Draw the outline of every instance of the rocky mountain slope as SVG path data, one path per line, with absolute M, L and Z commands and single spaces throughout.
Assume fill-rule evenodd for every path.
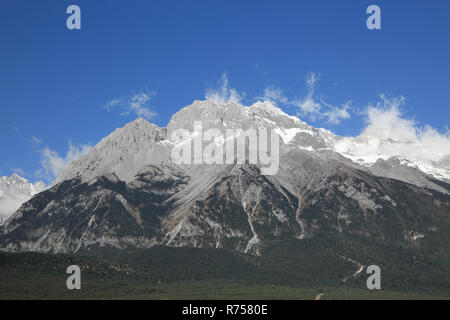
M 343 139 L 326 130 L 313 128 L 295 117 L 290 116 L 269 103 L 257 103 L 249 107 L 231 103 L 222 105 L 209 101 L 197 101 L 174 115 L 166 128 L 161 128 L 142 119 L 138 119 L 115 131 L 101 141 L 85 156 L 69 165 L 52 188 L 43 192 L 24 204 L 0 230 L 0 249 L 8 251 L 30 251 L 72 253 L 110 247 L 119 249 L 134 248 L 148 248 L 158 245 L 181 247 L 205 247 L 222 248 L 263 256 L 266 248 L 279 241 L 289 239 L 310 239 L 324 232 L 362 237 L 376 241 L 394 243 L 406 248 L 425 248 L 449 255 L 450 205 L 450 184 L 394 158 L 386 160 L 380 159 L 370 166 L 355 162 L 336 151 L 336 145 Z M 203 129 L 217 128 L 223 132 L 230 128 L 269 128 L 279 135 L 280 165 L 277 174 L 270 176 L 261 175 L 261 166 L 252 164 L 176 165 L 171 160 L 171 150 L 179 142 L 172 135 L 178 129 L 193 130 L 194 121 L 202 121 Z

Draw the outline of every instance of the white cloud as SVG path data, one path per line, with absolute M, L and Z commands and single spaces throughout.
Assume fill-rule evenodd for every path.
M 323 116 L 327 118 L 327 122 L 335 125 L 339 124 L 341 120 L 345 119 L 349 119 L 351 117 L 349 111 L 347 111 L 351 109 L 351 102 L 349 101 L 344 104 L 340 107 L 335 106 L 328 104 L 324 101 L 322 99 L 322 103 L 329 108 L 327 111 L 323 112 Z
M 264 92 L 264 96 L 261 98 L 265 101 L 271 102 L 271 103 L 275 104 L 279 103 L 284 104 L 289 104 L 289 100 L 287 98 L 279 88 L 269 87 L 267 87 Z
M 123 110 L 120 114 L 124 116 L 132 114 L 136 115 L 137 117 L 141 117 L 150 120 L 154 118 L 158 114 L 150 109 L 150 104 L 151 98 L 157 94 L 156 91 L 151 91 L 147 90 L 144 92 L 134 93 L 131 97 L 115 99 L 108 101 L 103 107 L 109 111 L 113 109 L 120 108 Z
M 8 195 L 1 198 L 0 213 L 0 219 L 2 215 L 4 219 L 8 217 L 18 209 L 19 209 L 22 204 L 26 201 L 29 200 L 29 196 L 20 194 L 21 193 L 14 193 L 10 192 L 7 194 Z
M 314 100 L 315 86 L 319 79 L 319 74 L 314 73 L 310 73 L 310 74 L 306 81 L 306 85 L 308 90 L 308 92 L 305 98 L 301 100 L 294 101 L 291 103 L 299 108 L 301 115 L 308 115 L 315 119 L 320 113 L 322 106 L 320 103 Z
M 21 176 L 22 177 L 26 176 L 25 175 L 25 173 L 23 169 L 21 168 L 15 168 L 14 167 L 13 172 Z
M 301 99 L 288 99 L 279 88 L 267 87 L 264 92 L 264 101 L 268 101 L 274 104 L 279 104 L 295 106 L 299 109 L 297 115 L 301 117 L 307 117 L 312 120 L 325 119 L 328 123 L 336 125 L 340 123 L 344 119 L 349 119 L 351 116 L 349 112 L 351 109 L 351 103 L 347 102 L 340 107 L 329 104 L 322 98 L 317 99 L 316 92 L 316 86 L 320 78 L 320 74 L 314 72 L 309 74 L 306 80 L 307 93 L 305 97 Z
M 40 178 L 45 178 L 46 180 L 53 181 L 63 171 L 65 167 L 73 161 L 83 156 L 90 150 L 91 146 L 89 145 L 80 145 L 78 146 L 74 145 L 69 140 L 69 148 L 65 156 L 60 156 L 56 151 L 52 150 L 48 147 L 41 150 L 41 164 L 44 170 L 37 170 L 35 174 Z
M 42 140 L 34 136 L 32 136 L 32 142 L 38 145 L 42 143 Z
M 226 103 L 239 103 L 244 98 L 245 94 L 239 92 L 233 88 L 229 88 L 229 81 L 226 73 L 223 73 L 219 82 L 219 88 L 211 88 L 207 89 L 205 93 L 205 97 L 207 100 L 211 100 L 217 103 L 225 104 Z
M 306 82 L 308 87 L 311 91 L 314 91 L 316 82 L 318 82 L 319 78 L 320 78 L 320 74 L 318 73 L 311 72 L 309 76 L 309 77 Z
M 320 111 L 322 107 L 320 103 L 315 101 L 311 96 L 310 98 L 308 93 L 308 96 L 302 100 L 300 101 L 294 101 L 292 104 L 300 108 L 301 112 L 300 111 L 300 115 L 307 115 L 314 119 L 319 115 L 320 115 Z
M 435 161 L 448 161 L 448 168 L 450 171 L 450 136 L 450 132 L 441 133 L 430 126 L 419 126 L 415 121 L 405 118 L 402 109 L 406 100 L 402 97 L 397 97 L 389 98 L 384 95 L 380 95 L 380 100 L 377 104 L 368 106 L 365 113 L 366 119 L 366 126 L 361 135 L 356 138 L 345 138 L 337 144 L 336 148 L 340 152 L 348 154 L 356 158 L 360 158 L 372 162 L 381 157 L 386 159 L 395 156 L 403 157 L 425 166 Z

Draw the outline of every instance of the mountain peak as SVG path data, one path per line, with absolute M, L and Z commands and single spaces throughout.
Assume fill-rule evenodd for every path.
M 268 101 L 258 101 L 256 102 L 249 107 L 251 108 L 260 109 L 262 110 L 269 111 L 277 113 L 284 113 L 279 107 L 275 106 L 272 102 Z
M 15 182 L 13 181 L 28 183 L 28 180 L 22 177 L 15 173 L 14 173 L 10 176 L 9 181 L 12 181 Z
M 264 113 L 265 115 L 270 117 L 285 118 L 298 124 L 306 125 L 307 124 L 298 118 L 298 117 L 290 115 L 285 112 L 280 108 L 271 102 L 269 101 L 257 101 L 248 108 L 251 110 L 257 110 L 260 112 Z
M 127 128 L 140 128 L 145 129 L 156 128 L 160 128 L 160 127 L 156 125 L 141 117 L 139 117 L 134 120 L 130 122 L 129 122 L 122 127 L 122 129 Z
M 57 183 L 79 177 L 85 181 L 89 181 L 99 176 L 112 173 L 116 174 L 120 179 L 125 180 L 132 179 L 139 169 L 144 165 L 157 164 L 168 159 L 168 151 L 166 145 L 159 143 L 166 139 L 166 129 L 149 122 L 142 118 L 138 118 L 115 130 L 109 135 L 104 138 L 83 157 L 71 163 L 56 180 Z
M 141 117 L 139 117 L 134 120 L 128 123 L 139 124 L 143 124 L 150 123 L 150 122 Z
M 299 150 L 303 153 L 308 152 L 319 155 L 325 152 L 334 152 L 359 166 L 359 164 L 369 168 L 383 155 L 376 154 L 369 148 L 358 148 L 362 144 L 354 138 L 339 137 L 324 129 L 317 129 L 304 122 L 295 116 L 289 115 L 270 101 L 258 101 L 249 106 L 245 106 L 235 102 L 224 103 L 211 100 L 196 100 L 191 104 L 181 109 L 173 115 L 166 128 L 157 126 L 142 118 L 138 118 L 113 132 L 103 139 L 82 158 L 71 163 L 57 179 L 56 183 L 82 176 L 84 181 L 109 173 L 115 173 L 120 179 L 128 181 L 144 167 L 150 165 L 157 165 L 163 162 L 170 162 L 170 156 L 173 145 L 169 142 L 172 135 L 176 130 L 181 129 L 194 132 L 194 122 L 201 121 L 203 131 L 213 128 L 224 132 L 229 129 L 238 129 L 247 130 L 251 128 L 263 128 L 272 130 L 281 137 L 283 143 L 294 150 Z M 450 176 L 447 161 L 440 163 L 434 163 L 428 166 L 419 166 L 420 170 L 441 179 Z M 410 163 L 402 162 L 403 166 L 410 166 Z M 373 161 L 359 161 L 362 159 L 368 159 Z M 407 182 L 412 183 L 410 178 Z

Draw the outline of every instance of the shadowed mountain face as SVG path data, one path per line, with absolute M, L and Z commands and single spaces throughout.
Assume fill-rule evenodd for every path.
M 338 166 L 334 174 L 310 182 L 298 192 L 292 192 L 275 177 L 262 176 L 258 168 L 250 165 L 226 167 L 225 172 L 213 170 L 217 177 L 203 189 L 191 188 L 193 179 L 176 168 L 152 166 L 141 172 L 131 181 L 125 183 L 113 175 L 99 177 L 89 182 L 83 182 L 79 179 L 65 181 L 31 199 L 5 224 L 0 239 L 3 251 L 37 251 L 57 253 L 71 253 L 88 250 L 92 247 L 112 246 L 120 249 L 131 248 L 148 248 L 158 244 L 180 247 L 203 247 L 224 248 L 259 255 L 264 254 L 264 248 L 272 242 L 289 239 L 307 239 L 323 232 L 342 233 L 365 237 L 374 241 L 385 242 L 407 247 L 431 250 L 448 254 L 450 222 L 450 197 L 446 194 L 420 188 L 395 180 L 381 178 L 344 166 Z M 203 174 L 211 176 L 209 172 Z
M 295 269 L 297 256 L 331 266 L 338 260 L 357 270 L 370 264 L 371 260 L 390 261 L 397 266 L 408 265 L 411 257 L 423 257 L 422 264 L 439 259 L 439 267 L 450 260 L 450 185 L 418 170 L 394 161 L 379 162 L 371 169 L 354 163 L 333 150 L 332 142 L 337 138 L 325 130 L 314 128 L 270 105 L 259 104 L 246 108 L 231 104 L 222 109 L 217 104 L 199 102 L 183 109 L 173 117 L 167 128 L 159 128 L 139 118 L 105 138 L 84 157 L 72 163 L 52 187 L 29 200 L 0 228 L 0 249 L 4 251 L 33 251 L 53 253 L 82 253 L 101 254 L 111 249 L 118 250 L 144 249 L 159 246 L 204 248 L 219 248 L 283 262 Z M 263 176 L 258 165 L 244 164 L 216 165 L 176 165 L 170 162 L 170 151 L 174 144 L 169 134 L 178 128 L 187 128 L 196 120 L 202 120 L 205 128 L 266 127 L 280 133 L 280 166 L 277 175 Z M 326 252 L 330 257 L 323 260 L 316 258 Z M 406 260 L 397 261 L 392 257 L 404 255 Z

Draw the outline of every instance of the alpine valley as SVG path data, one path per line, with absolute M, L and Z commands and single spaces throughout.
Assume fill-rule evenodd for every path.
M 233 103 L 217 103 L 209 100 L 195 102 L 174 114 L 166 127 L 159 127 L 140 118 L 116 130 L 104 138 L 83 157 L 71 163 L 48 189 L 26 192 L 25 202 L 0 226 L 0 257 L 2 289 L 0 296 L 6 298 L 31 296 L 65 298 L 139 297 L 150 298 L 314 298 L 315 294 L 324 293 L 323 298 L 407 297 L 414 296 L 450 297 L 450 151 L 440 159 L 429 161 L 397 155 L 372 153 L 367 145 L 386 145 L 400 142 L 367 131 L 357 138 L 340 137 L 327 130 L 314 128 L 296 117 L 287 114 L 269 102 L 258 102 L 248 107 Z M 227 129 L 267 128 L 279 135 L 279 171 L 274 175 L 262 175 L 260 166 L 252 164 L 179 165 L 171 161 L 171 151 L 179 142 L 172 135 L 178 128 L 193 131 L 194 121 L 202 121 L 203 129 L 216 128 L 223 132 Z M 79 293 L 67 293 L 65 287 L 65 269 L 69 263 L 81 265 L 87 283 Z M 377 264 L 381 270 L 382 290 L 369 291 L 366 287 L 366 267 Z M 61 277 L 61 284 L 49 293 L 40 281 Z

